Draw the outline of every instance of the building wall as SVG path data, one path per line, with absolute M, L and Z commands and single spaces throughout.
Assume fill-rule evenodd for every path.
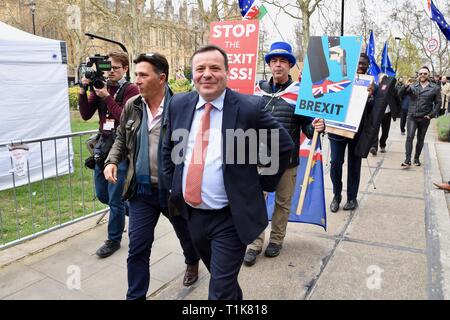
M 96 0 L 99 6 L 93 6 L 89 0 L 35 0 L 36 8 L 34 12 L 36 35 L 54 39 L 67 41 L 69 75 L 74 76 L 79 63 L 84 61 L 87 56 L 97 53 L 104 54 L 112 50 L 120 50 L 119 46 L 98 40 L 90 40 L 83 33 L 88 32 L 123 43 L 129 51 L 131 47 L 139 47 L 141 52 L 158 52 L 164 54 L 169 61 L 171 77 L 174 77 L 177 68 L 183 68 L 189 66 L 190 57 L 196 48 L 207 42 L 209 30 L 208 26 L 200 20 L 196 9 L 189 7 L 184 0 L 179 10 L 175 10 L 170 0 L 165 0 L 164 11 L 160 12 L 149 7 L 142 17 L 140 25 L 140 36 L 131 34 L 130 27 L 139 19 L 132 19 L 131 9 L 124 0 L 117 7 L 114 0 Z M 0 0 L 0 21 L 4 22 L 27 32 L 33 33 L 32 16 L 28 0 Z M 69 5 L 77 6 L 80 13 L 77 18 L 68 10 Z M 149 1 L 153 7 L 153 1 Z M 133 41 L 139 42 L 135 45 Z M 134 0 L 139 2 L 144 0 Z

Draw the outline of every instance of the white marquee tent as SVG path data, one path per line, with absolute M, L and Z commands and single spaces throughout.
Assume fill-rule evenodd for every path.
M 67 78 L 67 56 L 65 42 L 39 37 L 14 28 L 0 21 L 0 191 L 13 187 L 12 162 L 8 147 L 1 144 L 23 140 L 54 136 L 71 133 Z M 30 174 L 20 177 L 15 173 L 14 177 L 16 186 L 26 184 L 29 177 L 31 182 L 61 174 L 67 174 L 72 167 L 73 155 L 71 142 L 66 139 L 42 142 L 42 151 L 39 143 L 31 143 L 27 144 L 29 148 L 28 157 Z M 42 162 L 43 157 L 44 175 L 42 171 Z

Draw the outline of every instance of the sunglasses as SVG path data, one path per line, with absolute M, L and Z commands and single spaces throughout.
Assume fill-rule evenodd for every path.
M 418 73 L 419 76 L 424 75 L 428 75 L 428 73 Z

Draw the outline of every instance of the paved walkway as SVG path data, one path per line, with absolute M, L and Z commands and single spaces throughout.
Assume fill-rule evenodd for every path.
M 360 208 L 353 212 L 340 211 L 328 214 L 328 232 L 316 226 L 289 224 L 282 252 L 277 258 L 267 258 L 261 255 L 253 267 L 242 267 L 240 282 L 246 299 L 450 299 L 450 260 L 445 253 L 450 252 L 449 196 L 431 186 L 433 181 L 450 180 L 450 144 L 437 142 L 434 121 L 430 127 L 422 157 L 423 166 L 401 169 L 400 164 L 404 159 L 404 137 L 399 134 L 398 121 L 392 124 L 387 153 L 363 160 L 362 176 L 359 197 Z M 124 299 L 126 291 L 126 260 L 128 239 L 125 233 L 121 249 L 111 257 L 101 260 L 94 255 L 106 234 L 106 224 L 95 227 L 95 218 L 70 227 L 0 252 L 0 299 Z M 156 230 L 156 237 L 151 259 L 150 299 L 206 299 L 209 277 L 205 267 L 201 265 L 199 281 L 190 288 L 183 287 L 184 261 L 179 244 L 167 219 L 162 216 Z M 329 166 L 325 166 L 326 197 L 328 205 L 332 198 L 331 182 L 329 176 Z M 328 140 L 324 138 L 324 162 L 328 161 Z M 41 251 L 52 242 L 57 243 Z

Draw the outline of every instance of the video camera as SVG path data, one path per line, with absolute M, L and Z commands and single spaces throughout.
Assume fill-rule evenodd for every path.
M 92 86 L 97 89 L 101 89 L 104 87 L 107 80 L 102 74 L 106 71 L 111 71 L 111 62 L 109 61 L 107 56 L 103 56 L 98 54 L 94 54 L 96 55 L 89 57 L 89 61 L 85 64 L 84 77 L 91 81 L 91 90 Z M 91 67 L 95 64 L 95 69 Z

